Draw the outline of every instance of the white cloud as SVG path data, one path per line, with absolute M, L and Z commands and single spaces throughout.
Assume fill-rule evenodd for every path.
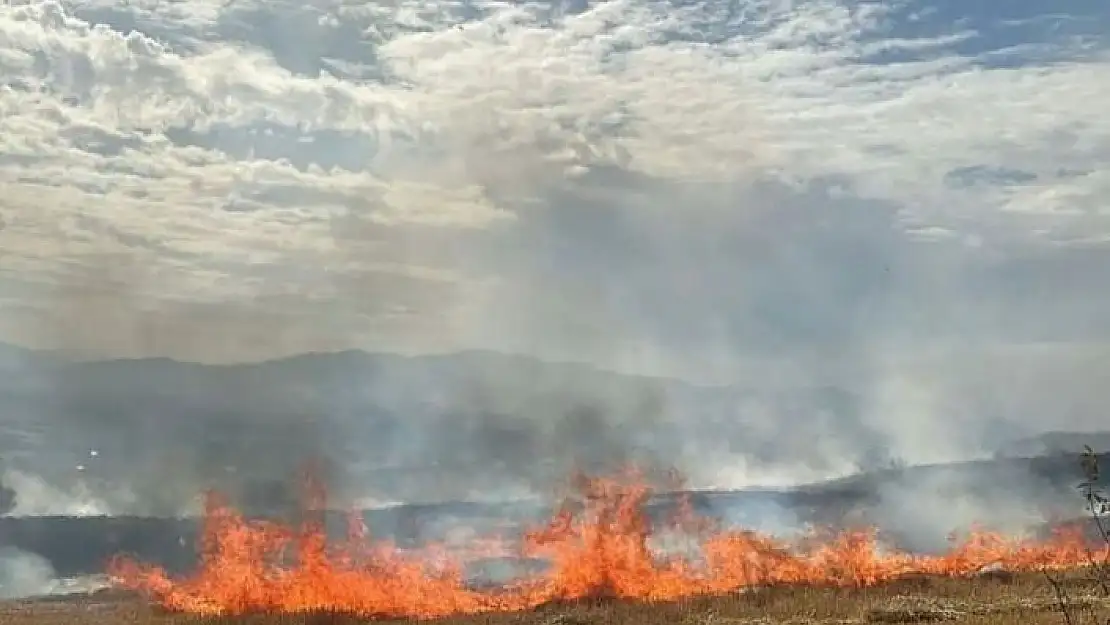
M 858 303 L 828 281 L 829 263 L 908 264 L 915 284 L 889 287 L 883 307 L 895 310 L 969 295 L 943 278 L 965 278 L 964 263 L 991 265 L 1035 250 L 1106 241 L 1110 119 L 1104 115 L 1110 62 L 1102 42 L 1071 33 L 1050 16 L 949 19 L 923 3 L 719 2 L 406 3 L 22 2 L 0 6 L 0 167 L 3 267 L 9 281 L 44 284 L 24 291 L 41 306 L 56 308 L 98 279 L 151 315 L 189 301 L 227 306 L 229 318 L 274 315 L 261 302 L 286 301 L 281 322 L 319 325 L 279 351 L 348 344 L 447 348 L 475 344 L 621 361 L 656 341 L 665 361 L 674 345 L 693 340 L 698 359 L 717 362 L 705 344 L 736 351 L 729 339 L 774 281 L 789 281 L 816 317 L 852 316 Z M 877 246 L 874 259 L 827 258 L 822 250 L 846 231 Z M 748 294 L 721 295 L 723 266 L 746 262 Z M 755 252 L 763 239 L 801 248 L 768 260 Z M 798 220 L 840 220 L 829 228 L 795 239 Z M 690 303 L 683 316 L 652 304 L 662 283 L 670 301 Z M 1016 42 L 991 31 L 995 24 L 1038 36 Z M 683 336 L 682 324 L 713 328 L 714 338 Z M 828 196 L 857 207 L 830 215 L 822 207 Z M 774 218 L 778 201 L 810 207 Z M 117 336 L 80 341 L 109 351 Z M 875 201 L 897 216 L 875 218 Z

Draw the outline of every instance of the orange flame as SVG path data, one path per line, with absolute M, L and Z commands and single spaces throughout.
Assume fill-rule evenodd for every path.
M 1071 527 L 1044 541 L 1022 541 L 975 529 L 940 557 L 885 552 L 874 530 L 840 532 L 792 545 L 751 531 L 719 530 L 684 506 L 675 522 L 682 530 L 700 533 L 700 557 L 661 557 L 648 546 L 654 530 L 643 508 L 652 492 L 634 471 L 617 477 L 578 479 L 579 504 L 560 508 L 547 526 L 528 532 L 519 546 L 500 540 L 479 541 L 461 554 L 438 544 L 416 552 L 402 550 L 387 541 L 373 541 L 361 519 L 352 517 L 346 541 L 329 546 L 321 521 L 310 516 L 297 527 L 245 519 L 216 494 L 206 496 L 200 562 L 197 572 L 185 579 L 170 579 L 163 569 L 120 556 L 109 565 L 109 573 L 119 586 L 140 591 L 171 610 L 214 615 L 267 611 L 298 612 L 317 610 L 345 611 L 366 616 L 431 618 L 453 614 L 525 609 L 550 601 L 600 597 L 664 600 L 770 584 L 869 586 L 914 573 L 967 577 L 989 566 L 1014 571 L 1082 566 L 1091 560 L 1090 546 L 1080 530 Z M 467 560 L 476 557 L 511 554 L 546 558 L 551 564 L 545 573 L 488 592 L 467 587 L 463 573 Z M 323 510 L 323 488 L 310 481 L 308 512 Z

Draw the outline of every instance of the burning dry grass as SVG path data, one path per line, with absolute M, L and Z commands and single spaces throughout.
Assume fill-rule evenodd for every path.
M 1054 625 L 1064 623 L 1051 588 L 1040 574 L 1030 573 L 1010 576 L 988 575 L 960 579 L 925 575 L 867 588 L 822 588 L 787 586 L 664 602 L 605 600 L 548 603 L 529 610 L 450 617 L 419 623 L 437 625 L 818 625 L 948 623 L 959 625 Z M 73 623 L 96 623 L 106 625 L 233 625 L 354 625 L 360 623 L 416 623 L 407 619 L 378 620 L 339 613 L 261 614 L 215 617 L 171 613 L 133 598 L 122 598 L 103 594 L 68 600 L 9 602 L 0 612 L 0 625 L 57 625 Z M 1110 616 L 1110 603 L 1098 598 L 1085 576 L 1076 571 L 1064 577 L 1073 605 L 1079 608 L 1076 623 L 1104 623 Z
M 518 546 L 524 555 L 543 555 L 552 565 L 543 575 L 488 591 L 473 590 L 463 582 L 459 563 L 446 553 L 411 555 L 369 540 L 364 527 L 354 524 L 348 541 L 330 545 L 320 525 L 310 521 L 299 527 L 247 521 L 218 499 L 209 500 L 200 569 L 188 579 L 170 579 L 161 569 L 125 559 L 115 561 L 110 572 L 121 587 L 133 589 L 175 613 L 131 612 L 129 618 L 169 622 L 342 623 L 370 620 L 400 622 L 409 617 L 455 624 L 585 625 L 591 623 L 726 625 L 769 623 L 893 623 L 958 622 L 969 623 L 1056 622 L 1059 601 L 1041 570 L 1073 571 L 1093 557 L 1083 533 L 1063 532 L 1043 541 L 1021 542 L 975 530 L 944 555 L 924 556 L 886 551 L 872 532 L 840 532 L 791 546 L 747 531 L 719 531 L 682 512 L 670 527 L 700 535 L 700 564 L 681 557 L 661 558 L 647 546 L 655 529 L 642 510 L 650 491 L 632 474 L 625 479 L 585 478 L 578 484 L 578 499 L 554 516 L 549 525 L 528 532 Z M 1108 606 L 1074 574 L 1065 580 L 1073 614 L 1103 610 Z M 322 510 L 322 490 L 310 489 L 316 496 L 308 510 Z
M 542 555 L 551 565 L 543 574 L 480 591 L 465 584 L 458 557 L 435 549 L 414 555 L 371 540 L 364 526 L 353 522 L 348 540 L 332 543 L 312 510 L 323 510 L 323 490 L 308 484 L 305 521 L 298 526 L 247 520 L 217 498 L 208 499 L 200 566 L 189 578 L 173 579 L 159 568 L 121 557 L 109 569 L 119 588 L 138 592 L 123 599 L 123 589 L 81 599 L 12 603 L 0 615 L 0 623 L 184 624 L 342 625 L 366 622 L 525 625 L 732 625 L 966 622 L 979 625 L 1110 622 L 1110 600 L 1091 579 L 1092 549 L 1105 549 L 1071 528 L 1044 540 L 1018 541 L 974 530 L 945 554 L 928 556 L 886 551 L 874 533 L 866 530 L 819 535 L 790 545 L 746 531 L 721 530 L 681 509 L 666 527 L 696 537 L 700 559 L 656 554 L 648 544 L 659 527 L 643 512 L 650 490 L 632 473 L 622 478 L 583 478 L 577 485 L 577 496 L 546 525 L 527 532 L 516 546 L 499 540 L 477 543 L 477 556 L 519 548 L 519 555 Z M 1069 601 L 1068 621 L 1061 612 L 1061 597 Z
M 577 484 L 578 500 L 557 513 L 548 525 L 526 533 L 520 543 L 500 546 L 497 554 L 518 550 L 520 556 L 545 558 L 551 567 L 541 575 L 482 592 L 464 583 L 462 561 L 437 549 L 415 555 L 369 540 L 365 527 L 353 523 L 348 541 L 331 545 L 320 523 L 309 521 L 299 527 L 246 520 L 217 498 L 208 500 L 200 569 L 187 579 L 171 579 L 159 568 L 120 558 L 109 569 L 119 586 L 136 590 L 172 610 L 199 615 L 239 615 L 257 612 L 307 612 L 326 609 L 379 618 L 415 617 L 429 619 L 456 615 L 519 612 L 558 602 L 611 599 L 647 602 L 677 601 L 782 585 L 865 589 L 913 575 L 973 576 L 986 568 L 1008 574 L 1046 569 L 1061 570 L 1088 562 L 1091 546 L 1079 531 L 1062 531 L 1046 540 L 1019 541 L 975 530 L 943 555 L 925 556 L 885 550 L 874 532 L 867 530 L 816 535 L 793 546 L 749 531 L 717 530 L 683 510 L 669 526 L 697 536 L 700 557 L 660 556 L 648 544 L 657 529 L 643 511 L 650 492 L 635 473 L 622 478 L 584 478 Z M 309 510 L 322 510 L 322 488 L 310 488 Z

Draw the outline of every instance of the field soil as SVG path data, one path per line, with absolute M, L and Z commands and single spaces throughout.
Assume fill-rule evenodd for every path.
M 917 577 L 866 589 L 780 587 L 756 589 L 726 596 L 692 598 L 681 602 L 651 603 L 597 600 L 567 604 L 549 604 L 530 611 L 453 617 L 423 622 L 450 625 L 818 625 L 946 623 L 967 625 L 1068 624 L 1061 612 L 1058 595 L 1042 574 L 1011 575 L 999 573 L 968 579 Z M 85 623 L 108 625 L 248 624 L 261 625 L 352 625 L 356 623 L 407 623 L 415 621 L 364 618 L 340 614 L 263 614 L 229 617 L 206 617 L 169 613 L 131 594 L 108 590 L 88 595 L 0 602 L 0 625 L 53 625 Z M 1110 602 L 1084 574 L 1077 572 L 1057 576 L 1072 612 L 1071 625 L 1104 624 L 1110 617 Z

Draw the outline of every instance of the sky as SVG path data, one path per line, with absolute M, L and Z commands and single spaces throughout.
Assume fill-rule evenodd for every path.
M 0 339 L 94 356 L 166 356 L 222 363 L 345 348 L 418 354 L 482 348 L 703 381 L 864 378 L 920 364 L 962 382 L 969 371 L 1008 372 L 1010 383 L 1062 379 L 1079 402 L 1100 399 L 1107 377 L 1110 296 L 1101 275 L 1110 262 L 1110 4 L 1097 0 L 1023 1 L 637 0 L 529 2 L 399 0 L 390 2 L 203 0 L 86 1 L 12 0 L 0 11 Z

